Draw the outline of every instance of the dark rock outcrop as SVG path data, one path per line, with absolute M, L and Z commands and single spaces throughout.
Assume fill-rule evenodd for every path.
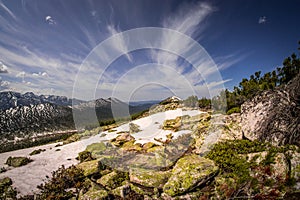
M 277 145 L 293 144 L 300 145 L 300 74 L 293 79 L 286 86 L 278 88 L 273 91 L 265 91 L 246 102 L 241 106 L 242 128 L 245 137 L 251 140 L 257 139 L 261 141 L 271 142 L 272 144 Z

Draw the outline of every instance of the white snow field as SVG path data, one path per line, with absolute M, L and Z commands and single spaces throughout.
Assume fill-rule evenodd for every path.
M 75 158 L 77 157 L 79 152 L 84 151 L 87 145 L 94 143 L 111 139 L 117 137 L 117 132 L 129 130 L 129 123 L 116 127 L 114 132 L 105 131 L 89 138 L 61 146 L 55 147 L 58 143 L 56 143 L 8 152 L 0 154 L 0 167 L 5 167 L 9 170 L 0 174 L 0 178 L 9 177 L 13 180 L 13 186 L 17 188 L 21 195 L 31 194 L 39 189 L 35 187 L 45 181 L 47 176 L 51 177 L 51 172 L 56 170 L 61 166 L 69 167 L 73 164 L 77 164 L 78 162 Z M 188 133 L 191 131 L 183 131 L 173 132 L 169 130 L 164 130 L 160 129 L 160 125 L 167 119 L 175 119 L 176 117 L 185 115 L 194 116 L 203 113 L 205 113 L 198 110 L 192 110 L 184 111 L 181 109 L 176 109 L 154 114 L 131 122 L 140 126 L 141 131 L 131 135 L 136 138 L 136 143 L 156 142 L 154 138 L 165 140 L 167 134 L 172 133 L 175 138 L 182 134 Z M 6 166 L 5 162 L 9 156 L 24 156 L 29 157 L 34 161 L 26 165 L 15 168 Z M 34 149 L 45 149 L 47 150 L 36 155 L 30 156 L 29 155 Z M 103 133 L 107 135 L 103 137 L 100 137 Z M 58 152 L 57 149 L 61 149 Z

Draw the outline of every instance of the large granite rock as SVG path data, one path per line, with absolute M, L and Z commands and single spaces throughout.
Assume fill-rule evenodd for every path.
M 218 167 L 214 163 L 213 161 L 196 155 L 191 155 L 180 158 L 172 170 L 172 174 L 167 183 L 164 185 L 163 190 L 165 193 L 171 196 L 175 196 L 191 191 L 195 188 L 204 184 L 215 176 L 218 171 Z
M 270 142 L 275 145 L 295 144 L 300 146 L 300 74 L 284 87 L 271 91 L 271 90 L 263 92 L 245 103 L 241 106 L 242 128 L 243 133 L 245 137 L 251 140 L 257 139 L 261 141 L 265 141 Z
M 101 168 L 99 165 L 99 161 L 97 160 L 91 160 L 93 161 L 83 162 L 77 165 L 77 168 L 84 170 L 83 171 L 84 176 L 90 176 L 92 175 L 100 172 Z

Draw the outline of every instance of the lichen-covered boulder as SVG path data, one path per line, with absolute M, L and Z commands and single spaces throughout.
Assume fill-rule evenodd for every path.
M 233 114 L 225 116 L 225 124 L 223 128 L 222 129 L 222 133 L 219 138 L 219 140 L 231 140 L 242 139 L 243 137 L 241 127 L 241 118 L 240 113 L 233 113 Z
M 84 170 L 83 171 L 84 176 L 90 176 L 100 172 L 101 168 L 99 165 L 99 161 L 97 160 L 93 160 L 91 161 L 83 162 L 77 165 L 77 168 Z
M 14 167 L 19 167 L 27 164 L 33 161 L 29 158 L 25 157 L 9 157 L 6 162 L 7 165 Z
M 152 142 L 148 142 L 144 144 L 143 145 L 142 147 L 144 151 L 147 151 L 152 148 L 156 146 L 158 146 L 158 145 Z
M 91 152 L 85 150 L 85 151 L 79 153 L 78 156 L 79 161 L 81 162 L 93 160 L 93 158 Z
M 182 120 L 180 116 L 178 117 L 177 117 L 174 119 L 169 119 L 164 121 L 163 124 L 163 129 L 166 130 L 178 131 L 180 128 L 182 124 L 181 122 Z
M 125 143 L 129 141 L 135 140 L 135 138 L 134 137 L 129 134 L 131 133 L 125 132 L 119 135 L 115 138 L 110 141 L 111 143 L 112 144 L 117 147 L 119 147 L 123 145 Z
M 100 200 L 107 199 L 108 197 L 108 192 L 106 190 L 97 188 L 90 188 L 86 193 L 82 194 L 79 195 L 78 199 L 81 200 Z
M 214 163 L 213 161 L 196 155 L 189 155 L 179 159 L 173 169 L 172 174 L 167 183 L 164 185 L 163 190 L 165 193 L 171 196 L 176 196 L 184 193 L 190 191 L 199 185 L 204 184 L 215 176 L 218 171 L 218 167 Z
M 97 158 L 97 155 L 101 154 L 103 152 L 107 149 L 106 144 L 102 142 L 98 142 L 100 143 L 94 143 L 87 146 L 86 151 L 91 152 L 92 157 Z
M 295 187 L 295 190 L 300 190 L 300 153 L 294 151 L 294 152 L 289 153 L 291 154 L 290 164 L 291 166 L 291 175 L 293 179 L 294 179 L 296 183 L 294 187 Z
M 164 184 L 167 182 L 169 177 L 170 177 L 171 173 L 170 171 L 162 171 L 150 170 L 135 168 L 130 170 L 129 177 L 131 182 L 148 187 L 161 188 L 163 188 Z
M 123 144 L 121 148 L 122 150 L 126 151 L 130 151 L 139 152 L 143 150 L 142 145 L 138 143 L 134 143 L 136 142 L 134 140 L 130 140 L 132 141 L 129 141 Z
M 129 183 L 124 185 L 123 185 L 112 190 L 111 189 L 111 194 L 115 195 L 116 196 L 120 196 L 122 198 L 126 198 L 130 193 L 132 191 Z
M 103 176 L 99 179 L 98 178 L 97 182 L 106 188 L 111 190 L 116 188 L 122 185 L 124 181 L 128 180 L 129 178 L 129 177 L 127 172 L 116 171 L 114 171 L 110 173 Z

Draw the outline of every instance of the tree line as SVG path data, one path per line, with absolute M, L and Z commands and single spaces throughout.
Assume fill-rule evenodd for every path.
M 252 98 L 256 95 L 263 91 L 268 90 L 272 90 L 276 88 L 286 84 L 291 80 L 299 73 L 300 69 L 300 58 L 294 52 L 292 55 L 284 59 L 282 67 L 277 67 L 277 69 L 272 71 L 273 72 L 268 72 L 263 75 L 261 71 L 257 71 L 248 78 L 243 78 L 239 85 L 234 87 L 232 91 L 226 90 L 221 92 L 220 96 L 226 95 L 227 109 L 227 113 L 230 114 L 234 112 L 240 112 L 240 108 L 243 103 L 247 100 Z M 211 108 L 211 99 L 205 97 L 198 100 L 198 104 L 200 108 Z M 196 100 L 197 96 L 192 96 L 185 100 L 186 104 L 191 104 L 190 102 Z M 300 41 L 298 41 L 299 46 L 298 50 L 300 51 Z

